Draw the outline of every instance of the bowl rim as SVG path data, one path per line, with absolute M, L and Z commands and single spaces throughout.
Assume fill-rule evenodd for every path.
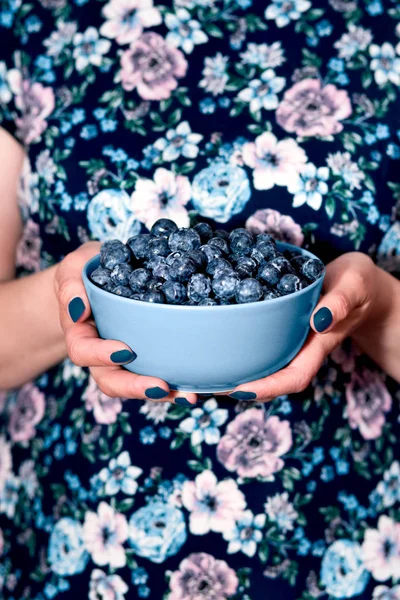
M 82 278 L 86 286 L 93 288 L 96 292 L 108 297 L 111 296 L 117 301 L 133 303 L 142 307 L 151 307 L 150 310 L 155 310 L 155 306 L 159 310 L 169 311 L 170 310 L 193 310 L 197 311 L 201 310 L 206 311 L 216 309 L 216 306 L 208 306 L 169 304 L 153 303 L 127 298 L 113 294 L 104 290 L 92 282 L 88 276 L 87 271 L 95 261 L 99 260 L 100 255 L 99 253 L 87 261 L 82 270 Z M 235 309 L 237 312 L 240 308 L 242 311 L 249 310 L 255 310 L 257 307 L 262 308 L 267 305 L 291 301 L 295 298 L 305 294 L 310 293 L 312 289 L 316 288 L 324 278 L 326 273 L 326 267 L 324 264 L 324 269 L 319 277 L 311 284 L 305 288 L 287 295 L 272 299 L 267 299 L 258 301 L 239 304 L 223 305 L 216 305 L 219 311 Z M 312 258 L 320 259 L 310 251 L 286 242 L 276 240 L 277 245 L 283 247 L 284 250 L 295 250 Z

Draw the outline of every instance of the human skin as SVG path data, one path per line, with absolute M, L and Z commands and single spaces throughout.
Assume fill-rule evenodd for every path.
M 9 134 L 0 128 L 0 220 L 2 232 L 0 242 L 0 389 L 5 390 L 16 388 L 39 375 L 68 356 L 75 364 L 89 368 L 100 389 L 110 397 L 147 399 L 146 390 L 157 386 L 169 394 L 152 402 L 174 402 L 178 396 L 193 404 L 197 401 L 197 394 L 170 390 L 166 382 L 156 377 L 141 376 L 127 371 L 110 359 L 112 353 L 130 348 L 120 341 L 100 339 L 90 312 L 90 308 L 81 277 L 83 265 L 99 251 L 100 242 L 88 242 L 66 256 L 59 264 L 32 275 L 15 280 L 15 262 L 16 248 L 22 229 L 17 199 L 18 180 L 24 157 L 23 149 Z M 254 392 L 259 400 L 268 400 L 279 395 L 302 391 L 311 381 L 327 355 L 346 337 L 351 336 L 360 348 L 390 375 L 400 381 L 400 282 L 379 268 L 363 253 L 348 253 L 338 258 L 327 266 L 323 295 L 311 318 L 311 332 L 304 347 L 288 367 L 266 378 L 244 384 L 229 392 L 244 391 Z M 332 324 L 323 332 L 317 332 L 313 316 L 323 307 L 329 308 L 332 314 Z M 70 302 L 80 297 L 85 308 L 75 323 L 70 316 Z

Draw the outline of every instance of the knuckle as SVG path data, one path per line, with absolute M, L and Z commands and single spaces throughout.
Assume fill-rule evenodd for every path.
M 80 348 L 79 340 L 71 336 L 67 341 L 67 346 L 68 354 L 72 362 L 79 366 L 84 367 L 82 366 L 87 366 L 83 360 L 82 354 Z
M 296 368 L 292 368 L 293 385 L 291 386 L 294 393 L 299 393 L 305 390 L 309 385 L 311 381 L 309 374 L 303 372 Z
M 64 279 L 60 284 L 58 290 L 58 296 L 61 303 L 64 307 L 67 307 L 69 302 L 74 296 L 72 281 L 67 279 Z
M 342 292 L 337 292 L 335 295 L 335 309 L 337 314 L 339 318 L 344 318 L 350 311 L 350 302 L 346 294 Z
M 115 391 L 114 387 L 108 382 L 106 377 L 102 376 L 97 376 L 96 381 L 97 384 L 101 392 L 107 396 L 112 397 L 118 397 L 118 395 Z

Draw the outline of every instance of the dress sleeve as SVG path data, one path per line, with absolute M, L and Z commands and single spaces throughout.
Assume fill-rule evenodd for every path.
M 22 71 L 19 48 L 19 44 L 14 27 L 15 13 L 2 13 L 0 7 L 0 126 L 11 134 L 19 143 L 23 144 L 18 128 L 18 121 L 21 114 L 21 105 L 22 97 L 21 93 Z

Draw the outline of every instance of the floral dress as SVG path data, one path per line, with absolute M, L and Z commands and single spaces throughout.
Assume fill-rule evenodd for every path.
M 159 217 L 168 217 L 184 228 L 203 220 L 226 230 L 243 226 L 311 249 L 327 263 L 344 252 L 361 250 L 394 275 L 400 274 L 400 6 L 395 0 L 177 0 L 160 3 L 146 0 L 3 0 L 0 10 L 0 124 L 26 148 L 19 198 L 24 227 L 16 258 L 19 277 L 52 266 L 87 240 L 122 239 L 147 231 Z M 66 360 L 21 388 L 0 394 L 0 596 L 6 600 L 127 600 L 146 597 L 155 600 L 301 600 L 346 598 L 400 600 L 400 387 L 348 341 L 331 354 L 308 389 L 299 395 L 279 397 L 267 404 L 234 401 L 226 396 L 202 397 L 195 408 L 106 397 L 87 371 Z

